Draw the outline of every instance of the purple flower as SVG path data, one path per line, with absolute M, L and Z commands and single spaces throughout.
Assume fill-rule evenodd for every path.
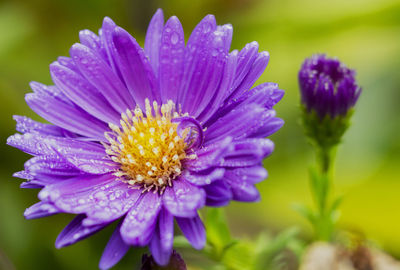
M 299 73 L 299 81 L 301 93 L 301 100 L 307 112 L 315 111 L 321 120 L 327 115 L 334 119 L 337 115 L 346 116 L 347 112 L 354 106 L 361 92 L 361 88 L 357 84 L 355 78 L 355 71 L 348 68 L 337 59 L 331 59 L 322 54 L 317 54 L 305 60 Z
M 164 25 L 163 12 L 158 10 L 149 25 L 143 50 L 134 38 L 110 19 L 105 17 L 99 36 L 87 30 L 80 31 L 80 43 L 72 45 L 69 57 L 61 57 L 49 66 L 54 86 L 47 86 L 36 82 L 30 83 L 34 93 L 26 94 L 26 102 L 39 115 L 53 124 L 43 124 L 22 116 L 15 116 L 19 133 L 11 136 L 6 143 L 34 156 L 26 162 L 24 171 L 15 173 L 16 177 L 27 179 L 20 187 L 27 188 L 41 188 L 39 195 L 40 201 L 26 210 L 25 217 L 29 219 L 42 217 L 64 212 L 78 214 L 58 236 L 56 244 L 58 248 L 72 244 L 93 234 L 115 221 L 120 220 L 100 260 L 100 269 L 108 269 L 118 262 L 131 246 L 148 246 L 156 262 L 166 266 L 172 252 L 175 219 L 182 232 L 195 249 L 201 249 L 205 242 L 205 229 L 197 211 L 205 205 L 216 207 L 225 206 L 232 200 L 249 202 L 259 200 L 259 194 L 254 185 L 267 177 L 261 161 L 273 151 L 273 143 L 265 138 L 279 129 L 284 122 L 275 116 L 274 106 L 284 95 L 275 83 L 264 83 L 248 91 L 265 69 L 270 58 L 267 52 L 258 52 L 258 44 L 254 42 L 248 44 L 240 51 L 229 52 L 232 35 L 232 25 L 217 26 L 213 15 L 207 15 L 194 29 L 186 45 L 182 27 L 177 17 L 173 16 Z

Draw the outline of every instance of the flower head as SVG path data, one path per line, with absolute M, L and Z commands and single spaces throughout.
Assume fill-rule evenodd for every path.
M 348 112 L 355 104 L 361 92 L 361 88 L 357 84 L 355 78 L 355 71 L 348 68 L 337 59 L 332 59 L 328 58 L 324 55 L 317 54 L 305 60 L 299 72 L 299 81 L 301 93 L 301 100 L 303 104 L 308 112 L 315 111 L 321 120 L 326 116 L 333 118 L 340 115 L 345 117 Z
M 265 179 L 267 175 L 261 161 L 273 151 L 273 143 L 265 138 L 279 129 L 284 122 L 275 116 L 274 106 L 284 95 L 275 83 L 265 83 L 249 90 L 267 66 L 269 55 L 265 52 L 258 52 L 258 43 L 248 43 L 241 51 L 230 51 L 232 25 L 217 26 L 214 16 L 208 14 L 196 27 L 186 43 L 179 19 L 173 16 L 164 24 L 163 13 L 159 9 L 150 22 L 143 50 L 132 36 L 107 17 L 97 35 L 87 29 L 80 32 L 80 42 L 71 46 L 70 57 L 61 57 L 49 66 L 54 85 L 50 86 L 32 82 L 33 93 L 26 94 L 26 102 L 34 111 L 52 124 L 43 124 L 22 116 L 15 116 L 19 133 L 11 136 L 7 143 L 33 156 L 15 176 L 28 180 L 20 186 L 26 188 L 40 188 L 39 197 L 40 201 L 26 210 L 25 218 L 37 218 L 64 212 L 78 214 L 57 237 L 56 246 L 63 247 L 85 238 L 118 220 L 118 224 L 106 247 L 100 262 L 100 268 L 107 269 L 119 261 L 131 246 L 148 246 L 155 261 L 161 265 L 167 265 L 172 251 L 175 219 L 182 232 L 195 249 L 203 248 L 205 241 L 205 229 L 197 211 L 205 205 L 215 207 L 224 206 L 232 200 L 243 201 L 256 201 L 260 196 L 254 184 Z
M 320 147 L 325 148 L 330 148 L 338 144 L 349 125 L 349 120 L 352 114 L 352 109 L 356 103 L 361 93 L 361 89 L 357 84 L 355 78 L 355 71 L 348 68 L 338 60 L 328 58 L 324 55 L 317 54 L 305 60 L 299 72 L 299 81 L 301 97 L 301 101 L 303 106 L 303 121 L 308 137 Z

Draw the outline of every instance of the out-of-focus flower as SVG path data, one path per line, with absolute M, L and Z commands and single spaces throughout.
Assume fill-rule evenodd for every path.
M 214 16 L 208 14 L 194 29 L 186 45 L 182 27 L 177 17 L 173 16 L 164 25 L 163 12 L 158 10 L 150 23 L 143 50 L 132 36 L 106 17 L 98 35 L 88 30 L 80 31 L 80 42 L 70 48 L 70 57 L 61 57 L 49 66 L 54 85 L 48 86 L 34 82 L 30 84 L 34 92 L 26 95 L 26 102 L 35 112 L 54 125 L 40 123 L 23 116 L 15 116 L 19 133 L 8 138 L 8 144 L 34 156 L 25 163 L 25 169 L 14 176 L 29 180 L 21 184 L 22 188 L 41 188 L 39 202 L 26 210 L 25 218 L 38 218 L 63 212 L 78 214 L 57 238 L 56 247 L 64 247 L 90 236 L 115 221 L 119 222 L 101 258 L 100 269 L 110 268 L 121 259 L 131 246 L 148 246 L 155 261 L 161 265 L 167 265 L 172 251 L 175 219 L 182 232 L 194 248 L 201 249 L 205 242 L 205 229 L 197 211 L 205 205 L 216 207 L 228 204 L 231 200 L 244 201 L 257 201 L 260 195 L 254 185 L 267 177 L 261 161 L 273 151 L 273 143 L 265 138 L 279 129 L 284 122 L 275 116 L 274 106 L 284 95 L 275 83 L 265 83 L 249 90 L 265 69 L 269 59 L 268 52 L 258 52 L 258 43 L 248 43 L 241 51 L 229 51 L 232 35 L 232 25 L 217 26 Z
M 307 135 L 314 140 L 320 145 L 324 145 L 324 147 L 330 147 L 336 145 L 349 125 L 349 119 L 352 114 L 352 109 L 356 103 L 361 93 L 361 89 L 357 84 L 355 77 L 355 71 L 348 68 L 337 59 L 328 58 L 322 54 L 317 54 L 305 60 L 298 74 L 303 112 L 303 120 L 306 130 Z
M 355 71 L 348 68 L 337 59 L 332 59 L 328 58 L 324 55 L 317 54 L 305 60 L 299 73 L 299 81 L 301 93 L 301 100 L 303 104 L 308 112 L 315 111 L 321 120 L 326 116 L 333 118 L 339 115 L 345 116 L 348 112 L 355 104 L 361 92 L 361 88 L 357 84 L 355 78 Z
M 144 254 L 142 258 L 142 263 L 141 270 L 186 270 L 187 268 L 185 263 L 179 253 L 174 250 L 173 251 L 170 260 L 167 266 L 159 267 L 152 256 L 148 256 L 147 254 Z

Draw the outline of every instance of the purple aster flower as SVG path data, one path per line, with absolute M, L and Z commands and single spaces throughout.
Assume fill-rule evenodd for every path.
M 334 119 L 337 115 L 345 116 L 350 109 L 354 106 L 361 92 L 361 88 L 357 84 L 355 78 L 355 71 L 348 68 L 337 59 L 331 59 L 322 54 L 317 54 L 305 60 L 299 73 L 299 81 L 301 93 L 301 100 L 303 104 L 308 112 L 315 111 L 321 120 L 327 115 Z
M 58 248 L 72 244 L 89 236 L 118 220 L 118 224 L 105 249 L 100 262 L 100 269 L 108 269 L 118 262 L 131 246 L 148 246 L 155 261 L 161 265 L 167 265 L 172 251 L 175 221 L 194 248 L 201 249 L 205 242 L 205 229 L 197 211 L 205 205 L 216 207 L 225 206 L 232 200 L 249 202 L 259 200 L 259 194 L 254 185 L 267 177 L 261 161 L 273 151 L 273 143 L 265 138 L 279 129 L 284 122 L 275 116 L 274 106 L 284 95 L 275 83 L 264 83 L 249 90 L 265 69 L 269 59 L 268 52 L 258 52 L 258 43 L 248 43 L 241 51 L 229 51 L 232 35 L 232 25 L 217 26 L 214 16 L 208 15 L 195 27 L 186 44 L 182 27 L 177 17 L 173 16 L 164 24 L 163 13 L 159 9 L 150 22 L 143 50 L 134 38 L 107 17 L 97 35 L 87 29 L 80 32 L 80 42 L 70 48 L 70 57 L 61 57 L 49 66 L 54 85 L 48 86 L 36 82 L 30 83 L 34 93 L 26 94 L 26 101 L 33 111 L 54 125 L 40 123 L 23 116 L 15 116 L 19 133 L 11 136 L 6 143 L 34 156 L 26 162 L 24 171 L 15 173 L 16 177 L 27 179 L 20 187 L 27 188 L 40 188 L 39 201 L 24 212 L 27 219 L 43 217 L 59 213 L 72 213 L 77 215 L 58 236 L 56 244 Z

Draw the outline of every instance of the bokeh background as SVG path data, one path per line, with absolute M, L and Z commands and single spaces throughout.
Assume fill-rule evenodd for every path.
M 21 169 L 28 156 L 5 145 L 6 138 L 14 132 L 13 114 L 26 115 L 39 120 L 24 102 L 24 95 L 30 91 L 28 83 L 33 80 L 51 84 L 48 66 L 58 56 L 68 54 L 69 46 L 78 41 L 78 31 L 85 28 L 97 31 L 104 16 L 109 16 L 129 31 L 143 44 L 146 27 L 152 15 L 158 7 L 163 7 L 166 17 L 177 15 L 183 24 L 187 37 L 198 21 L 208 13 L 215 14 L 219 24 L 230 23 L 235 27 L 232 48 L 237 49 L 254 40 L 258 41 L 261 49 L 269 51 L 271 56 L 269 65 L 259 82 L 276 81 L 287 93 L 276 109 L 287 124 L 272 138 L 276 144 L 276 151 L 265 163 L 270 175 L 268 180 L 259 184 L 263 199 L 257 204 L 231 203 L 227 209 L 229 224 L 235 236 L 251 239 L 260 232 L 266 230 L 273 233 L 292 226 L 300 226 L 304 240 L 310 236 L 310 227 L 292 208 L 296 202 L 312 203 L 309 195 L 307 170 L 313 159 L 311 148 L 304 137 L 299 122 L 299 98 L 297 82 L 297 72 L 304 58 L 320 51 L 336 57 L 357 70 L 359 83 L 364 89 L 358 103 L 351 128 L 345 136 L 337 157 L 335 184 L 335 194 L 344 196 L 339 227 L 364 235 L 374 243 L 396 257 L 400 258 L 400 78 L 400 2 L 395 0 L 339 0 L 331 1 L 309 0 L 173 0 L 167 1 L 145 0 L 63 0 L 2 0 L 0 4 L 0 150 L 0 268 L 9 269 L 95 269 L 111 230 L 106 230 L 73 246 L 58 250 L 54 246 L 55 238 L 72 216 L 58 215 L 43 219 L 26 221 L 23 217 L 24 209 L 37 201 L 37 190 L 19 190 L 20 179 L 12 178 L 12 173 Z M 130 269 L 138 254 L 132 251 L 115 269 Z

